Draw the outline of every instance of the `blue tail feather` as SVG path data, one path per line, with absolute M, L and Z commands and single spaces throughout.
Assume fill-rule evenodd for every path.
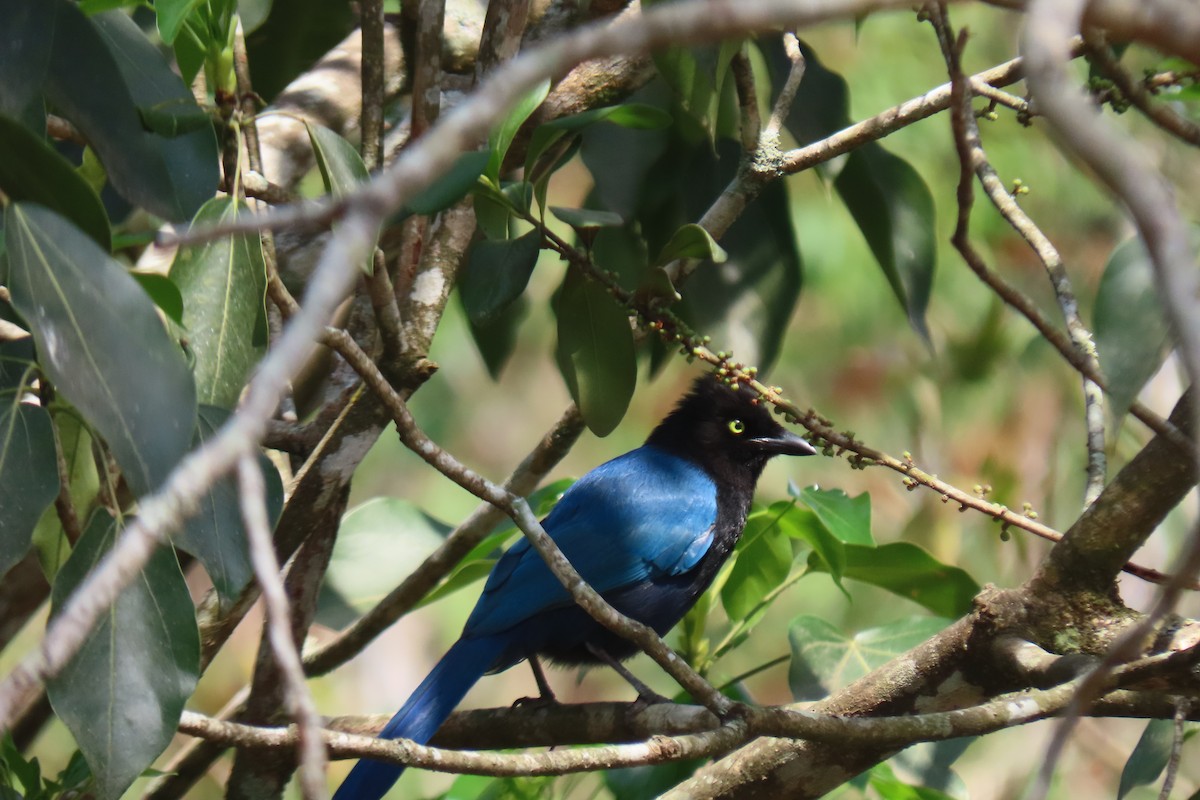
M 379 734 L 380 739 L 407 738 L 421 744 L 427 743 L 470 689 L 491 667 L 505 645 L 502 637 L 484 637 L 469 639 L 460 639 L 443 657 Z M 351 771 L 336 792 L 333 800 L 379 800 L 403 773 L 404 766 L 363 759 Z

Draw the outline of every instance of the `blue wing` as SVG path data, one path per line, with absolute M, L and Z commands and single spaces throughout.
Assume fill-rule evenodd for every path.
M 643 446 L 594 469 L 569 488 L 542 524 L 589 585 L 601 593 L 647 580 L 682 573 L 695 566 L 711 546 L 717 510 L 716 486 L 700 467 L 652 446 Z M 570 604 L 574 601 L 524 538 L 505 553 L 489 576 L 482 595 L 466 625 L 464 636 L 485 636 L 504 631 L 542 611 Z

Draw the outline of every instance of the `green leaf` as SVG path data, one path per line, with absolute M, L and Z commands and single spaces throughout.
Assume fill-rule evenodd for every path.
M 174 555 L 168 548 L 158 548 L 138 576 L 119 596 L 108 613 L 102 616 L 81 648 L 56 678 L 47 682 L 50 700 L 58 717 L 67 725 L 91 767 L 101 798 L 118 798 L 172 741 L 185 703 L 195 688 L 199 672 L 199 637 L 188 589 Z M 60 612 L 65 601 L 112 546 L 118 530 L 115 521 L 103 513 L 97 513 L 56 579 L 52 595 L 52 616 Z
M 870 786 L 879 796 L 880 800 L 954 800 L 953 796 L 932 787 L 911 785 L 904 782 L 898 778 L 887 764 L 881 764 L 871 770 L 870 777 Z
M 791 504 L 784 502 L 781 508 L 776 506 L 753 514 L 748 518 L 733 565 L 721 590 L 722 604 L 731 621 L 741 621 L 751 613 L 767 593 L 779 586 L 788 576 L 793 560 L 792 544 L 778 522 Z
M 349 511 L 342 520 L 319 601 L 316 619 L 321 624 L 339 629 L 374 605 L 420 565 L 426 556 L 442 542 L 450 528 L 427 515 L 412 503 L 398 498 L 381 497 L 370 500 Z
M 519 100 L 500 124 L 493 130 L 489 140 L 489 159 L 484 173 L 494 184 L 498 184 L 505 157 L 512 142 L 520 128 L 537 109 L 548 95 L 550 87 L 550 80 L 546 79 Z
M 464 308 L 472 325 L 481 327 L 487 325 L 523 294 L 537 261 L 541 244 L 541 233 L 535 229 L 516 239 L 496 241 L 483 239 L 475 243 L 470 252 L 460 286 Z
M 589 429 L 600 438 L 613 431 L 625 414 L 636 384 L 636 364 L 632 334 L 627 314 L 599 283 L 587 279 L 578 270 L 570 269 L 554 302 L 558 333 L 556 360 L 567 386 Z
M 22 403 L 6 402 L 0 405 L 0 577 L 22 559 L 29 548 L 34 528 L 42 514 L 58 495 L 60 483 L 56 462 L 54 435 L 49 415 L 41 407 Z
M 850 638 L 827 621 L 811 615 L 801 615 L 792 622 L 788 634 L 792 657 L 788 680 L 794 697 L 798 701 L 820 699 L 841 689 L 936 634 L 948 625 L 950 620 L 926 617 L 912 617 L 880 627 L 862 631 Z
M 357 149 L 333 130 L 318 124 L 306 121 L 305 123 L 317 165 L 320 171 L 326 191 L 334 197 L 342 197 L 352 192 L 360 185 L 369 179 L 368 171 Z
M 175 40 L 182 28 L 185 20 L 191 12 L 206 1 L 204 0 L 156 0 L 154 4 L 158 31 L 164 43 L 169 46 L 174 44 Z
M 272 4 L 264 22 L 248 35 L 246 41 L 252 81 L 255 91 L 269 103 L 291 82 L 329 52 L 358 26 L 357 18 L 349 3 L 324 0 L 289 0 Z M 238 2 L 239 11 L 245 3 Z
M 29 2 L 25 0 L 0 0 L 0 19 L 4 19 L 4 25 L 0 27 L 0 113 L 19 120 L 38 135 L 45 130 L 45 113 L 41 100 L 42 88 L 49 63 L 58 8 L 57 4 L 50 2 Z
M 834 182 L 834 186 L 860 229 L 915 331 L 928 341 L 929 337 L 925 316 L 931 292 L 936 262 L 936 221 L 933 197 L 920 175 L 905 161 L 874 143 L 852 152 Z
M 824 526 L 840 541 L 850 544 L 874 546 L 875 542 L 871 533 L 871 504 L 869 494 L 865 492 L 851 499 L 842 489 L 824 490 L 814 485 L 800 489 L 797 497 L 813 511 Z
M 880 587 L 906 598 L 941 616 L 958 617 L 968 612 L 980 588 L 973 578 L 962 569 L 944 564 L 918 546 L 903 541 L 875 547 L 850 544 L 845 545 L 846 564 L 843 576 Z M 824 571 L 824 566 L 810 559 L 809 565 L 811 569 Z
M 656 130 L 670 127 L 673 118 L 670 113 L 654 105 L 643 103 L 629 103 L 625 104 L 592 109 L 575 114 L 557 118 L 546 123 L 541 127 L 549 129 L 564 131 L 577 131 L 599 122 L 606 121 L 628 129 Z
M 74 410 L 56 405 L 52 409 L 53 424 L 62 451 L 70 501 L 80 521 L 90 519 L 100 486 L 100 477 L 93 448 L 93 439 L 90 431 Z M 52 506 L 44 511 L 34 531 L 33 541 L 43 572 L 51 582 L 72 551 L 72 546 L 65 532 L 56 507 Z
M 706 763 L 704 759 L 691 759 L 651 765 L 605 770 L 602 774 L 604 783 L 613 797 L 623 800 L 652 800 L 666 794 L 670 789 L 692 776 L 700 767 Z
M 129 274 L 66 220 L 39 206 L 13 203 L 4 212 L 9 251 L 12 304 L 31 325 L 43 368 L 59 391 L 76 406 L 105 438 L 133 491 L 140 496 L 160 484 L 189 447 L 196 411 L 195 385 L 178 347 L 170 340 L 150 299 Z
M 721 263 L 727 260 L 728 256 L 725 250 L 720 247 L 705 228 L 693 223 L 688 223 L 677 229 L 660 252 L 653 264 L 658 265 L 666 265 L 676 260 L 685 258 L 708 259 L 716 263 Z
M 529 305 L 523 296 L 481 324 L 474 324 L 468 319 L 469 331 L 488 372 L 493 380 L 497 380 L 515 348 L 518 328 L 521 322 L 527 314 Z
M 221 238 L 198 246 L 180 248 L 171 267 L 170 278 L 178 287 L 184 307 L 182 322 L 187 331 L 189 347 L 195 357 L 194 370 L 198 402 L 230 409 L 236 405 L 251 370 L 261 356 L 261 348 L 255 344 L 255 327 L 264 314 L 266 271 L 260 239 L 255 232 Z M 199 226 L 230 224 L 247 211 L 233 198 L 224 197 L 211 200 L 203 206 L 193 222 Z
M 1168 351 L 1170 332 L 1158 295 L 1152 267 L 1143 242 L 1135 237 L 1117 246 L 1109 257 L 1099 284 L 1093 312 L 1095 343 L 1102 370 L 1106 379 L 1112 413 L 1117 420 L 1123 417 L 1146 383 L 1160 368 Z
M 462 199 L 477 183 L 488 163 L 490 156 L 487 151 L 472 151 L 459 156 L 449 170 L 433 184 L 408 202 L 407 209 L 414 214 L 429 215 L 445 209 Z
M 576 209 L 557 207 L 550 207 L 550 211 L 559 219 L 576 230 L 580 230 L 610 227 L 618 227 L 625 224 L 621 217 L 611 212 L 601 210 L 585 209 Z
M 1174 720 L 1149 720 L 1122 771 L 1117 798 L 1122 800 L 1133 788 L 1155 782 L 1166 766 L 1169 760 L 1174 738 Z
M 174 538 L 174 544 L 196 557 L 203 564 L 223 603 L 233 602 L 254 575 L 241 510 L 236 475 L 227 475 L 216 483 L 200 502 L 198 514 L 189 518 Z M 282 511 L 283 501 L 283 486 L 277 470 L 265 455 L 259 455 L 258 461 L 265 480 L 269 522 L 273 526 Z M 230 417 L 226 409 L 202 405 L 199 410 L 194 442 L 198 445 L 213 437 L 218 429 Z
M 106 251 L 111 248 L 111 234 L 108 216 L 96 192 L 76 171 L 71 164 L 40 137 L 10 118 L 0 116 L 0 149 L 5 155 L 0 161 L 0 190 L 13 201 L 36 202 L 53 210 L 70 220 L 90 236 Z
M 707 74 L 691 51 L 681 47 L 669 47 L 653 53 L 653 59 L 659 73 L 674 92 L 681 108 L 707 131 L 711 131 L 714 125 L 712 113 L 717 92 L 712 75 Z
M 131 17 L 120 11 L 110 11 L 91 18 L 97 32 L 114 59 L 120 75 L 118 81 L 125 85 L 136 108 L 139 128 L 143 128 L 146 120 L 154 120 L 154 131 L 170 131 L 170 137 L 144 134 L 139 137 L 147 146 L 146 178 L 155 181 L 151 187 L 160 209 L 126 194 L 133 201 L 172 220 L 188 219 L 215 193 L 219 179 L 217 142 L 207 113 L 198 106 L 193 95 L 160 52 L 146 37 Z M 121 190 L 114 166 L 89 135 L 89 142 L 99 152 L 115 187 Z M 135 142 L 124 143 L 127 150 Z
M 816 514 L 808 509 L 793 505 L 784 500 L 772 505 L 772 510 L 778 506 L 788 506 L 779 521 L 780 529 L 789 536 L 807 543 L 821 562 L 824 570 L 829 572 L 836 584 L 840 587 L 845 568 L 845 552 L 843 542 L 833 535 Z
M 183 299 L 179 288 L 169 277 L 153 272 L 130 271 L 130 274 L 162 312 L 176 324 L 183 325 L 184 307 Z

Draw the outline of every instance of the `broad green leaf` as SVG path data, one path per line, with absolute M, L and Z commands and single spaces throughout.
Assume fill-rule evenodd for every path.
M 970 795 L 963 780 L 951 767 L 979 737 L 962 737 L 951 739 L 919 743 L 907 748 L 888 762 L 916 785 L 941 792 L 955 800 L 969 800 Z
M 367 169 L 358 151 L 340 135 L 328 128 L 312 122 L 305 122 L 316 161 L 327 192 L 334 197 L 342 197 L 352 192 L 369 178 Z
M 97 194 L 72 166 L 42 138 L 12 119 L 0 115 L 0 151 L 5 154 L 0 160 L 0 189 L 10 200 L 36 202 L 53 210 L 71 221 L 90 236 L 106 251 L 111 248 L 111 234 L 108 216 Z
M 715 263 L 721 263 L 727 260 L 728 255 L 704 228 L 694 223 L 689 223 L 677 229 L 660 252 L 653 264 L 658 265 L 665 265 L 682 258 L 708 259 Z
M 155 0 L 154 6 L 158 31 L 164 43 L 169 46 L 174 44 L 175 40 L 183 26 L 185 20 L 192 11 L 206 1 L 204 0 Z
M 28 384 L 33 378 L 30 371 L 36 360 L 36 354 L 31 336 L 11 341 L 0 341 L 0 390 L 16 389 L 24 384 Z M 0 301 L 0 320 L 6 317 L 7 304 Z
M 690 50 L 682 47 L 668 47 L 654 53 L 653 59 L 659 73 L 674 92 L 681 108 L 707 131 L 711 131 L 716 123 L 711 117 L 715 98 L 717 93 L 712 74 L 708 74 Z
M 871 506 L 869 494 L 865 492 L 851 499 L 842 489 L 825 490 L 813 485 L 799 490 L 798 498 L 813 511 L 824 526 L 840 541 L 850 544 L 874 546 L 875 542 L 871 533 Z
M 513 140 L 521 127 L 537 109 L 549 93 L 550 81 L 546 79 L 519 100 L 500 124 L 493 130 L 489 140 L 489 159 L 484 173 L 494 184 L 498 184 L 504 159 Z
M 174 736 L 185 702 L 194 690 L 199 675 L 199 637 L 188 589 L 174 555 L 169 548 L 158 548 L 139 575 L 121 594 L 59 675 L 47 683 L 50 700 L 58 717 L 67 725 L 91 767 L 100 797 L 116 800 L 163 751 Z M 115 521 L 103 513 L 97 513 L 53 584 L 51 616 L 60 612 L 65 601 L 112 546 L 118 532 Z
M 410 502 L 397 498 L 382 497 L 370 500 L 351 510 L 343 517 L 318 605 L 317 621 L 324 625 L 340 628 L 374 605 L 420 565 L 424 558 L 442 542 L 450 528 L 426 514 Z
M 578 231 L 584 229 L 611 227 L 619 227 L 625 223 L 620 216 L 608 211 L 589 209 L 577 209 L 557 207 L 552 207 L 548 209 L 559 219 Z
M 441 582 L 420 601 L 416 607 L 424 607 L 486 578 L 496 563 L 496 558 L 474 560 L 461 562 L 446 579 Z
M 254 232 L 221 238 L 198 246 L 180 248 L 171 267 L 170 278 L 177 285 L 183 300 L 183 322 L 194 359 L 194 371 L 199 403 L 231 409 L 236 405 L 250 371 L 262 354 L 254 339 L 255 327 L 264 313 L 266 270 L 259 236 Z M 229 224 L 248 211 L 233 198 L 224 197 L 209 200 L 193 221 L 198 225 Z
M 912 617 L 880 627 L 862 631 L 849 638 L 832 624 L 816 616 L 802 615 L 792 621 L 788 634 L 792 657 L 788 681 L 796 701 L 817 700 L 843 688 L 939 632 L 949 624 L 949 620 L 927 617 Z
M 1112 413 L 1117 420 L 1123 417 L 1146 383 L 1160 368 L 1168 350 L 1170 331 L 1156 288 L 1152 267 L 1142 240 L 1135 237 L 1117 246 L 1110 256 L 1100 281 L 1093 311 L 1095 343 L 1101 368 L 1106 379 Z
M 1122 800 L 1135 787 L 1149 784 L 1156 781 L 1169 760 L 1174 738 L 1174 720 L 1149 720 L 1123 768 L 1121 775 L 1117 799 Z
M 626 312 L 599 283 L 585 278 L 578 270 L 570 269 L 553 304 L 557 319 L 556 361 L 573 399 L 578 406 L 588 428 L 596 435 L 602 437 L 613 431 L 625 414 L 636 384 L 636 364 L 632 333 Z
M 39 406 L 13 402 L 5 397 L 0 404 L 0 577 L 22 559 L 29 548 L 34 528 L 42 514 L 58 495 L 60 484 L 56 461 L 54 436 L 49 415 Z
M 195 556 L 203 565 L 223 601 L 227 603 L 234 600 L 254 576 L 241 510 L 237 479 L 235 475 L 227 475 L 216 483 L 200 502 L 198 513 L 187 520 L 175 536 L 174 543 L 183 550 Z M 259 455 L 258 461 L 265 480 L 268 517 L 272 527 L 283 510 L 283 486 L 277 470 L 265 455 Z M 218 429 L 229 418 L 229 412 L 221 408 L 202 405 L 199 409 L 195 439 L 197 445 L 213 437 Z
M 666 794 L 670 789 L 692 776 L 700 767 L 706 763 L 704 759 L 692 759 L 651 765 L 606 770 L 602 773 L 604 784 L 613 797 L 623 800 L 652 800 Z
M 172 219 L 189 218 L 216 191 L 218 180 L 218 153 L 215 134 L 207 113 L 199 107 L 193 95 L 160 52 L 146 37 L 131 17 L 121 11 L 111 11 L 95 16 L 91 20 L 113 57 L 121 77 L 137 109 L 140 126 L 161 135 L 143 135 L 155 159 L 161 162 L 167 179 L 157 190 L 171 199 L 178 212 Z M 109 166 L 109 173 L 116 186 L 116 177 Z M 153 128 L 147 125 L 147 121 L 153 121 Z
M 516 344 L 518 327 L 527 314 L 529 305 L 523 296 L 490 318 L 487 322 L 477 325 L 468 321 L 469 331 L 488 372 L 492 379 L 498 379 Z
M 499 241 L 480 239 L 471 249 L 460 285 L 463 304 L 472 325 L 483 327 L 492 322 L 524 292 L 537 261 L 541 244 L 540 231 L 532 230 L 519 238 Z
M 406 208 L 410 213 L 426 215 L 435 213 L 449 207 L 464 197 L 477 183 L 488 163 L 489 153 L 485 151 L 472 151 L 459 156 L 451 168 L 434 183 L 408 202 Z
M 918 173 L 905 161 L 872 143 L 850 154 L 833 184 L 860 229 L 915 331 L 925 339 L 929 339 L 925 315 L 931 293 L 936 263 L 936 220 L 932 194 Z
M 669 127 L 672 121 L 670 113 L 654 105 L 643 103 L 628 103 L 626 104 L 592 109 L 571 115 L 557 118 L 546 123 L 541 127 L 565 131 L 576 131 L 599 122 L 606 121 L 629 129 L 655 130 Z
M 918 546 L 905 542 L 895 542 L 877 547 L 847 544 L 844 549 L 846 560 L 844 577 L 878 586 L 910 600 L 941 616 L 958 617 L 968 612 L 980 587 L 968 573 L 959 568 L 944 564 Z M 825 571 L 825 566 L 810 559 L 810 569 Z
M 41 100 L 42 89 L 49 64 L 56 20 L 59 6 L 51 2 L 30 2 L 26 0 L 0 0 L 0 18 L 5 22 L 0 28 L 0 113 L 20 121 L 35 133 L 40 134 L 45 130 L 45 115 Z
M 273 5 L 273 0 L 238 0 L 237 6 L 239 18 L 246 33 L 251 33 L 264 23 L 268 17 Z
M 84 521 L 90 519 L 100 486 L 100 476 L 96 463 L 91 433 L 73 409 L 53 406 L 52 411 L 54 428 L 62 451 L 70 501 L 79 520 Z M 34 531 L 33 542 L 43 571 L 50 583 L 70 554 L 72 547 L 63 527 L 56 506 L 50 506 L 43 513 Z
M 843 542 L 829 531 L 817 515 L 810 510 L 784 501 L 772 505 L 772 509 L 784 505 L 786 509 L 779 519 L 780 529 L 790 537 L 806 542 L 823 564 L 823 568 L 828 571 L 836 584 L 840 587 L 845 568 L 845 554 Z
M 168 277 L 155 272 L 149 272 L 131 271 L 130 274 L 152 300 L 157 308 L 176 324 L 183 325 L 184 307 L 182 295 L 178 286 Z
M 266 19 L 251 33 L 248 27 L 246 41 L 252 81 L 255 91 L 269 103 L 292 81 L 309 69 L 357 27 L 357 17 L 349 3 L 324 0 L 290 0 L 272 3 Z M 240 11 L 245 4 L 243 0 L 237 4 Z M 261 20 L 261 8 L 257 14 Z
M 4 212 L 10 264 L 10 288 L 14 306 L 31 325 L 43 368 L 56 387 L 103 435 L 135 494 L 143 495 L 161 483 L 189 447 L 196 414 L 196 395 L 193 380 L 179 348 L 168 336 L 151 301 L 128 273 L 67 221 L 40 206 L 13 203 Z
M 870 777 L 870 786 L 878 795 L 881 800 L 954 800 L 953 796 L 932 787 L 907 784 L 898 778 L 887 764 L 881 764 L 871 770 Z
M 790 504 L 784 503 L 782 508 L 772 508 L 754 513 L 748 518 L 733 565 L 721 590 L 722 605 L 731 620 L 740 621 L 745 619 L 766 594 L 778 587 L 788 576 L 793 560 L 791 541 L 778 523 Z

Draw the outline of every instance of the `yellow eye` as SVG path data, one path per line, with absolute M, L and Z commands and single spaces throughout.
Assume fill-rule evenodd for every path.
M 733 434 L 738 435 L 742 434 L 745 430 L 745 425 L 740 419 L 734 419 L 729 421 L 728 428 Z

